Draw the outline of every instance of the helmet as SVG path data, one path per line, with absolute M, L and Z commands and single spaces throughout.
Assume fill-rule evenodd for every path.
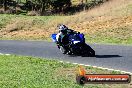
M 57 26 L 59 30 L 59 31 L 63 31 L 69 28 L 65 26 L 66 25 L 61 24 Z

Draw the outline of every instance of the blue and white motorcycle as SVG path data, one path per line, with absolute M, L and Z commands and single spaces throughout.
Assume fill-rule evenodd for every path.
M 55 42 L 60 50 L 63 54 L 75 55 L 90 56 L 95 56 L 95 52 L 90 46 L 85 43 L 85 41 L 84 34 L 80 34 L 76 33 L 74 34 L 70 34 L 63 37 L 62 42 L 64 41 L 64 42 L 63 44 L 58 44 L 56 39 L 56 35 L 58 34 L 53 34 L 51 35 L 53 42 Z M 67 41 L 64 40 L 69 40 Z

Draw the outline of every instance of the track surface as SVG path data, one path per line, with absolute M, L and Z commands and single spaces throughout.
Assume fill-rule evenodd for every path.
M 58 60 L 71 62 L 74 63 L 84 64 L 89 65 L 102 67 L 121 70 L 125 71 L 132 72 L 132 46 L 113 45 L 100 45 L 98 44 L 90 45 L 96 52 L 96 57 L 89 57 L 73 56 L 63 55 L 58 49 L 54 43 L 42 41 L 14 41 L 4 40 L 0 40 L 0 53 L 7 54 L 7 53 L 10 54 L 23 55 L 27 56 L 44 57 L 51 59 L 55 59 L 57 58 Z

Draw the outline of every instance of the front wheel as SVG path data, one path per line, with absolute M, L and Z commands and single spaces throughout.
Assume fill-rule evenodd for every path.
M 65 54 L 67 53 L 66 49 L 64 47 L 60 46 L 59 48 L 62 53 Z

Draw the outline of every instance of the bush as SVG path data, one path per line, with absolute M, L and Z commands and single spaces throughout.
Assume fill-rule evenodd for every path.
M 29 16 L 39 16 L 41 14 L 39 12 L 35 11 L 30 11 L 26 14 Z
M 91 0 L 87 2 L 86 2 L 84 6 L 85 6 L 85 9 L 90 9 L 103 3 L 109 0 Z

